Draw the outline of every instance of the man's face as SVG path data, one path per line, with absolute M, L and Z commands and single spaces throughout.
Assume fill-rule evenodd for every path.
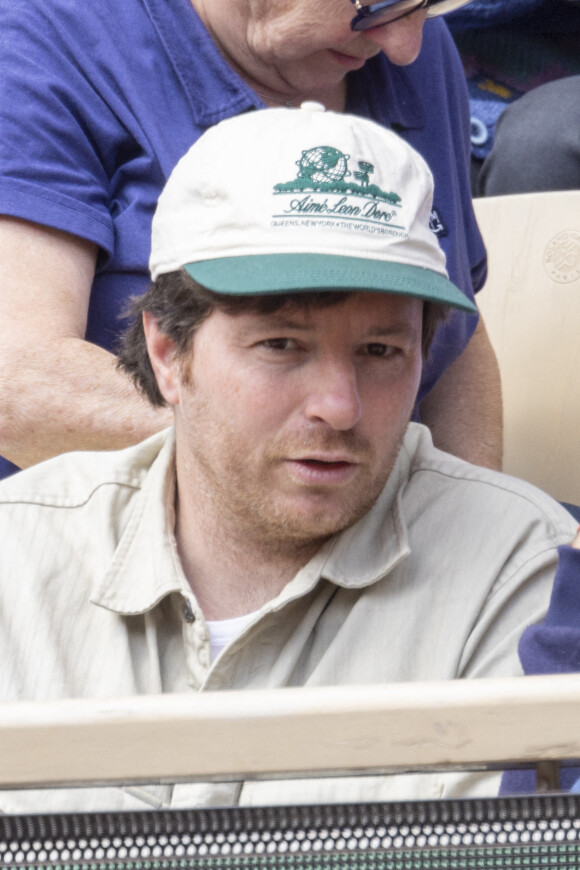
M 283 547 L 316 543 L 356 522 L 373 504 L 387 480 L 400 447 L 417 392 L 421 368 L 422 301 L 373 293 L 354 293 L 335 306 L 303 311 L 287 307 L 271 315 L 212 313 L 196 333 L 191 357 L 174 364 L 178 372 L 175 399 L 179 500 L 185 492 L 201 504 L 206 500 L 222 528 L 242 534 L 247 541 Z
M 368 31 L 356 33 L 349 28 L 356 11 L 350 0 L 247 0 L 192 0 L 194 6 L 229 60 L 256 89 L 269 89 L 289 96 L 311 94 L 337 86 L 350 71 L 358 69 L 370 58 L 383 51 L 394 64 L 406 65 L 415 60 L 420 50 L 426 11 L 419 10 L 402 19 Z

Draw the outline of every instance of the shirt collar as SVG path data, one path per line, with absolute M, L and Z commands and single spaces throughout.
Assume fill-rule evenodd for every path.
M 144 0 L 145 5 L 174 68 L 188 96 L 196 120 L 201 127 L 209 127 L 222 120 L 253 108 L 264 108 L 263 101 L 232 68 L 223 57 L 195 10 L 190 0 L 174 0 L 168 8 L 167 0 Z M 409 129 L 424 127 L 424 113 L 414 81 L 414 69 L 418 61 L 408 67 L 399 67 L 393 64 L 382 53 L 366 63 L 362 69 L 349 74 L 347 112 L 370 118 L 383 125 Z M 424 39 L 429 38 L 429 29 L 426 25 Z
M 164 46 L 168 56 L 188 96 L 194 116 L 200 127 L 210 127 L 224 119 L 264 104 L 261 100 L 225 60 L 195 10 L 190 0 L 174 0 L 169 4 L 164 0 L 144 0 L 144 4 Z
M 391 572 L 410 552 L 407 531 L 402 508 L 402 493 L 409 475 L 410 461 L 407 452 L 403 447 L 387 482 L 375 504 L 354 526 L 332 537 L 284 589 L 278 599 L 272 602 L 273 609 L 279 609 L 289 600 L 308 593 L 322 577 L 339 586 L 349 589 L 358 589 L 372 585 Z
M 122 614 L 130 615 L 148 611 L 170 592 L 192 593 L 180 563 L 174 535 L 175 519 L 175 437 L 172 429 L 163 435 L 160 449 L 135 500 L 134 508 L 106 573 L 93 591 L 92 603 Z M 311 590 L 322 576 L 342 587 L 356 589 L 370 585 L 389 573 L 410 552 L 402 507 L 402 494 L 409 472 L 410 462 L 407 450 L 403 447 L 388 481 L 372 509 L 352 527 L 331 538 L 267 607 L 276 610 Z
M 192 592 L 181 568 L 174 535 L 175 517 L 175 474 L 174 470 L 175 438 L 173 428 L 162 434 L 159 452 L 150 467 L 141 489 L 135 498 L 133 511 L 105 574 L 93 591 L 91 602 L 112 611 L 128 615 L 142 613 L 151 609 L 170 592 L 180 591 L 185 594 Z M 139 452 L 135 461 L 139 462 Z
M 373 584 L 393 570 L 410 552 L 402 505 L 402 496 L 409 469 L 409 458 L 406 451 L 402 450 L 381 494 L 369 512 L 353 526 L 335 537 L 329 542 L 328 555 L 322 570 L 324 576 L 338 585 L 348 588 L 360 588 Z

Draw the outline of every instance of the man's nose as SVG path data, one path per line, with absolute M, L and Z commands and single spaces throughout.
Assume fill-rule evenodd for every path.
M 419 9 L 411 14 L 402 18 L 363 32 L 366 39 L 379 47 L 393 64 L 402 66 L 412 63 L 417 57 L 421 49 L 423 29 L 427 14 L 425 9 Z
M 308 392 L 305 409 L 306 416 L 312 422 L 324 422 L 335 430 L 345 431 L 351 429 L 359 422 L 362 412 L 356 369 L 354 362 L 332 362 L 317 366 L 315 372 L 311 372 L 308 385 Z

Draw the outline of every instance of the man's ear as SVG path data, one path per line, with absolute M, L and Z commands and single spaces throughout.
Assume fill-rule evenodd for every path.
M 161 393 L 169 405 L 179 405 L 179 373 L 180 369 L 176 356 L 176 345 L 165 333 L 160 330 L 157 319 L 149 312 L 144 312 L 142 316 L 144 330 L 149 358 Z

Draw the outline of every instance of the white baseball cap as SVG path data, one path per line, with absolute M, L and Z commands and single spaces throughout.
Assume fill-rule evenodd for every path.
M 153 281 L 161 274 L 184 268 L 198 283 L 217 293 L 240 295 L 288 293 L 318 290 L 360 290 L 416 296 L 475 313 L 476 306 L 448 279 L 444 255 L 429 225 L 434 182 L 425 161 L 400 137 L 368 119 L 327 111 L 318 103 L 304 103 L 301 108 L 275 108 L 249 112 L 217 124 L 199 138 L 174 169 L 162 193 L 153 219 L 150 267 Z

